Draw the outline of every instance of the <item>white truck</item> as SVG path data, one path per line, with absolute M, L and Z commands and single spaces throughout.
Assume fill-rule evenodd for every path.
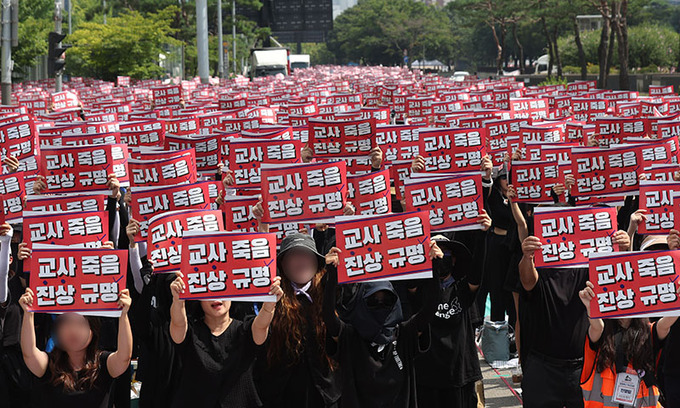
M 534 75 L 544 75 L 548 73 L 548 69 L 550 58 L 548 54 L 544 54 L 537 59 L 535 63 L 535 68 Z M 557 74 L 557 67 L 553 65 L 552 70 L 552 74 L 555 75 Z
M 290 74 L 289 50 L 287 48 L 279 47 L 271 47 L 267 48 L 255 48 L 251 49 L 250 58 L 250 70 L 249 75 L 251 78 L 275 75 L 280 73 L 286 76 Z
M 290 65 L 292 70 L 299 69 L 309 68 L 311 64 L 310 55 L 306 54 L 291 54 L 289 60 L 290 58 Z

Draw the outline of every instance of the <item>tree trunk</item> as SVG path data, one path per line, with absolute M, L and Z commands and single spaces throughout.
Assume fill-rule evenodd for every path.
M 627 0 L 622 0 L 616 3 L 614 26 L 616 33 L 619 57 L 619 86 L 621 90 L 626 90 L 630 89 L 628 67 L 628 43 L 627 22 L 626 18 L 627 10 Z
M 553 44 L 555 59 L 555 61 L 557 65 L 557 79 L 562 78 L 562 68 L 561 59 L 558 46 L 557 39 L 557 26 L 554 27 L 552 39 L 553 39 Z
M 613 24 L 610 20 L 610 33 L 608 47 L 608 56 L 606 68 L 607 74 L 609 77 L 611 68 L 613 65 L 614 49 L 616 36 L 615 30 L 613 26 Z
M 587 64 L 582 42 L 580 36 L 580 32 L 576 15 L 573 19 L 574 39 L 577 47 L 578 55 L 579 65 L 581 69 L 581 73 L 580 78 L 584 81 L 587 77 Z
M 497 72 L 500 72 L 502 65 L 502 59 L 503 49 L 498 37 L 496 28 L 494 23 L 492 22 L 487 22 L 487 24 L 491 29 L 492 33 L 497 49 L 496 62 Z
M 519 65 L 520 74 L 524 74 L 526 70 L 525 63 L 524 52 L 523 47 L 517 35 L 517 25 L 515 22 L 512 27 L 512 32 L 515 43 L 518 51 Z
M 503 76 L 503 66 L 505 62 L 506 56 L 507 58 L 505 47 L 505 43 L 507 31 L 506 27 L 504 22 L 500 22 L 500 34 L 501 54 L 500 63 L 497 67 L 499 76 Z
M 609 48 L 608 44 L 609 38 L 609 27 L 608 8 L 602 11 L 603 17 L 603 24 L 601 34 L 600 43 L 598 49 L 599 74 L 598 83 L 598 88 L 605 89 L 607 81 L 607 70 L 608 52 Z M 606 0 L 603 0 L 603 3 L 606 7 Z
M 541 17 L 541 20 L 545 36 L 546 36 L 548 47 L 549 62 L 548 63 L 547 77 L 548 79 L 552 78 L 552 71 L 554 60 L 553 50 L 551 37 L 544 17 Z

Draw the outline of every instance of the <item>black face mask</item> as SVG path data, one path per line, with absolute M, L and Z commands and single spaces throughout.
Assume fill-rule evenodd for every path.
M 397 325 L 403 321 L 403 317 L 401 307 L 398 296 L 389 282 L 369 282 L 361 284 L 355 307 L 348 316 L 351 324 L 361 337 L 366 341 L 380 345 L 385 345 L 396 340 L 397 330 Z M 373 295 L 380 291 L 390 292 L 380 299 Z
M 433 268 L 439 271 L 439 275 L 441 278 L 445 278 L 449 276 L 453 275 L 454 268 L 454 264 L 453 259 L 451 255 L 446 255 L 442 258 L 436 258 L 432 260 Z

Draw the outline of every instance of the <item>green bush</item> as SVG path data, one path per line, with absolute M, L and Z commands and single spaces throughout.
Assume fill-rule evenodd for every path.
M 652 64 L 645 67 L 640 68 L 637 72 L 642 73 L 646 73 L 650 74 L 655 73 L 659 73 L 659 67 L 656 65 Z
M 677 33 L 670 26 L 661 26 L 654 24 L 644 24 L 629 28 L 629 66 L 632 67 L 648 68 L 653 65 L 661 67 L 668 67 L 676 65 L 678 58 L 678 44 L 680 40 Z
M 538 86 L 562 85 L 567 85 L 568 82 L 566 78 L 562 77 L 558 78 L 553 77 L 545 80 L 538 84 Z
M 671 27 L 648 23 L 628 28 L 629 46 L 629 67 L 634 68 L 655 65 L 659 67 L 668 67 L 677 65 L 680 39 L 679 35 Z M 576 72 L 580 73 L 577 48 L 572 34 L 558 38 L 561 60 L 566 70 L 568 66 L 570 70 L 577 66 Z M 598 56 L 597 52 L 600 40 L 600 31 L 581 32 L 581 38 L 587 63 L 596 68 L 592 72 L 589 66 L 588 73 L 597 73 Z M 616 65 L 618 61 L 618 53 L 616 45 L 614 49 L 615 54 L 612 60 Z
M 579 67 L 578 52 L 573 35 L 569 35 L 558 38 L 558 45 L 563 66 Z M 598 62 L 598 49 L 600 38 L 600 31 L 586 31 L 580 33 L 580 35 L 584 50 L 587 62 L 597 64 Z M 576 71 L 580 73 L 580 68 Z

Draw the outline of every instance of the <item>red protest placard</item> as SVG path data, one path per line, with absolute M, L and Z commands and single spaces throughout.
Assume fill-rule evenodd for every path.
M 541 240 L 542 248 L 535 253 L 535 268 L 548 267 L 579 267 L 587 265 L 589 256 L 596 252 L 607 253 L 617 251 L 619 246 L 612 243 L 612 237 L 616 230 L 617 223 L 616 208 L 604 207 L 581 207 L 559 208 L 540 207 L 535 209 L 534 218 L 534 235 Z
M 30 286 L 36 297 L 31 311 L 45 313 L 81 312 L 87 314 L 94 312 L 111 311 L 113 316 L 118 308 L 117 302 L 120 291 L 126 288 L 127 263 L 128 250 L 67 248 L 56 246 L 46 246 L 33 249 L 31 257 L 24 264 L 24 270 L 30 273 Z
M 376 128 L 376 122 L 374 118 L 369 119 L 349 120 L 343 120 L 339 121 L 335 120 L 313 119 L 308 119 L 309 133 L 309 146 L 313 149 L 315 157 L 328 157 L 361 156 L 368 155 L 373 146 L 373 139 Z
M 550 204 L 554 202 L 552 195 L 552 187 L 556 184 L 565 184 L 564 172 L 560 168 L 560 164 L 556 162 L 513 161 L 511 165 L 511 183 L 515 188 L 517 196 L 514 200 L 518 202 Z M 566 201 L 563 194 L 559 201 Z
M 28 159 L 36 155 L 39 149 L 38 142 L 38 134 L 33 119 L 28 115 L 22 115 L 14 117 L 17 120 L 6 123 L 0 124 L 0 159 L 12 156 L 20 160 Z
M 589 280 L 595 285 L 593 289 L 595 296 L 590 303 L 591 318 L 612 318 L 645 315 L 647 316 L 675 310 L 672 314 L 677 315 L 680 304 L 678 300 L 676 282 L 678 278 L 677 268 L 680 263 L 680 251 L 642 251 L 640 252 L 625 252 L 613 254 L 593 254 L 589 261 Z
M 94 211 L 101 211 L 105 210 L 107 202 L 109 196 L 104 194 L 80 194 L 56 195 L 28 195 L 25 210 L 30 211 L 62 212 L 69 211 L 87 212 Z
M 67 135 L 62 135 L 61 140 L 61 146 L 74 146 L 93 145 L 116 144 L 120 144 L 121 142 L 120 134 L 116 132 L 112 133 L 90 133 Z
M 117 86 L 122 87 L 129 87 L 130 85 L 130 77 L 128 76 L 117 76 Z
M 131 210 L 132 218 L 140 222 L 140 232 L 136 237 L 136 242 L 144 242 L 147 238 L 147 230 L 149 222 L 154 214 L 170 211 L 192 209 L 210 209 L 211 204 L 210 191 L 212 182 L 207 181 L 190 184 L 186 184 L 170 186 L 148 187 L 135 187 L 131 188 L 132 197 Z
M 186 286 L 186 292 L 180 296 L 184 299 L 231 299 L 241 301 L 272 301 L 273 297 L 268 294 L 272 280 L 276 275 L 276 239 L 274 234 L 264 233 L 195 232 L 187 230 L 181 240 L 182 250 L 181 270 L 184 274 L 183 279 Z
M 200 131 L 200 125 L 198 117 L 194 115 L 175 118 L 165 119 L 165 123 L 166 139 L 170 134 L 175 135 L 187 135 L 198 134 Z
M 165 122 L 161 120 L 146 120 L 142 121 L 124 122 L 119 124 L 120 133 L 121 137 L 121 141 L 129 146 L 164 146 L 165 140 Z
M 448 231 L 480 229 L 481 225 L 477 223 L 477 218 L 484 206 L 480 173 L 463 173 L 452 175 L 445 175 L 441 177 L 425 178 L 412 178 L 406 181 L 405 188 L 406 211 L 428 211 L 431 229 L 433 231 Z
M 376 130 L 375 145 L 380 147 L 383 152 L 385 163 L 390 163 L 394 161 L 409 160 L 411 161 L 418 156 L 419 142 L 419 129 L 417 126 L 405 125 L 379 125 Z
M 394 188 L 395 198 L 398 200 L 402 200 L 405 195 L 405 188 L 404 184 L 406 180 L 410 177 L 411 171 L 412 161 L 397 161 L 388 165 L 391 179 L 394 184 Z
M 100 248 L 104 242 L 109 240 L 109 222 L 108 212 L 104 211 L 80 212 L 41 212 L 25 211 L 23 221 L 23 229 L 24 239 L 31 247 L 35 244 L 45 244 L 92 248 Z
M 206 171 L 214 174 L 217 170 L 218 164 L 222 162 L 222 158 L 220 146 L 221 139 L 221 135 L 197 136 L 183 136 L 167 135 L 165 139 L 165 148 L 171 150 L 177 150 L 194 148 L 196 159 L 196 167 L 198 171 Z
M 132 186 L 152 186 L 173 185 L 185 183 L 195 183 L 197 180 L 197 173 L 194 154 L 193 150 L 188 150 L 180 155 L 170 158 L 162 160 L 140 160 L 130 159 L 128 163 L 132 178 Z
M 486 156 L 486 130 L 482 128 L 478 129 L 430 128 L 422 128 L 419 133 L 419 154 L 425 158 L 425 172 L 454 172 L 478 170 L 481 164 L 482 158 Z
M 631 137 L 642 137 L 652 132 L 649 128 L 649 123 L 640 118 L 608 117 L 604 117 L 595 119 L 596 131 L 596 135 L 593 139 L 597 140 L 600 146 L 607 147 L 613 144 L 618 144 L 623 143 L 626 138 Z
M 338 268 L 338 283 L 384 280 L 427 278 L 432 277 L 432 263 L 429 259 L 429 241 L 430 233 L 428 216 L 425 211 L 373 216 L 336 217 L 336 245 L 342 251 Z
M 282 165 L 263 164 L 261 170 L 261 190 L 264 206 L 263 222 L 278 222 L 309 221 L 324 222 L 342 214 L 346 203 L 347 182 L 346 177 L 346 164 L 341 161 L 336 162 Z
M 651 181 L 674 181 L 675 177 L 680 171 L 680 164 L 655 164 L 644 168 L 640 175 L 644 175 L 645 179 Z
M 680 219 L 680 208 L 675 204 L 676 196 L 680 190 L 680 182 L 660 182 L 641 180 L 639 187 L 639 209 L 646 210 L 645 217 L 645 222 L 638 225 L 638 233 L 643 234 L 668 234 L 670 230 L 675 228 L 675 219 Z
M 154 273 L 172 272 L 180 269 L 181 263 L 181 239 L 185 231 L 219 231 L 224 230 L 222 214 L 220 210 L 186 210 L 182 211 L 173 211 L 160 214 L 150 219 L 149 223 L 147 247 L 150 259 L 154 262 Z
M 176 106 L 180 106 L 181 98 L 181 85 L 171 85 L 167 86 L 152 88 L 153 101 L 155 106 L 157 107 Z
M 24 172 L 18 172 L 2 175 L 0 175 L 0 224 L 6 223 L 16 223 L 21 221 L 23 210 L 23 200 L 26 195 L 26 190 L 24 182 Z
M 492 157 L 494 165 L 498 166 L 503 164 L 507 150 L 507 137 L 519 137 L 521 127 L 530 125 L 532 122 L 530 118 L 518 119 L 506 119 L 502 120 L 494 119 L 484 121 L 484 126 L 487 130 L 487 151 Z
M 60 192 L 58 193 L 93 191 L 108 191 L 106 185 L 108 174 L 115 174 L 119 181 L 121 186 L 126 187 L 130 185 L 128 166 L 128 155 L 127 146 L 120 144 L 110 144 L 101 146 L 55 147 L 42 147 L 40 157 L 40 174 L 46 178 L 47 187 L 46 192 Z
M 75 93 L 68 91 L 62 91 L 62 92 L 51 93 L 52 108 L 54 111 L 58 111 L 67 109 L 78 108 L 80 102 L 77 95 Z
M 261 164 L 265 163 L 274 164 L 282 164 L 299 163 L 301 159 L 302 142 L 295 140 L 246 139 L 233 139 L 229 141 L 229 169 L 233 171 L 234 183 L 234 187 L 247 188 L 255 188 L 260 186 L 261 180 Z
M 258 225 L 256 217 L 252 214 L 252 207 L 256 205 L 260 198 L 258 194 L 253 196 L 227 196 L 223 197 L 224 202 L 222 206 L 222 210 L 225 215 L 225 228 L 227 231 L 240 232 L 258 232 Z
M 623 195 L 637 192 L 638 186 L 637 172 L 640 166 L 640 149 L 634 145 L 605 149 L 597 148 L 572 148 L 572 169 L 576 182 L 576 188 L 572 188 L 571 194 L 576 197 Z
M 390 177 L 389 169 L 376 172 L 372 172 L 367 174 L 347 177 L 348 188 L 347 191 L 347 198 L 354 206 L 358 215 L 373 215 L 386 214 L 391 212 Z

